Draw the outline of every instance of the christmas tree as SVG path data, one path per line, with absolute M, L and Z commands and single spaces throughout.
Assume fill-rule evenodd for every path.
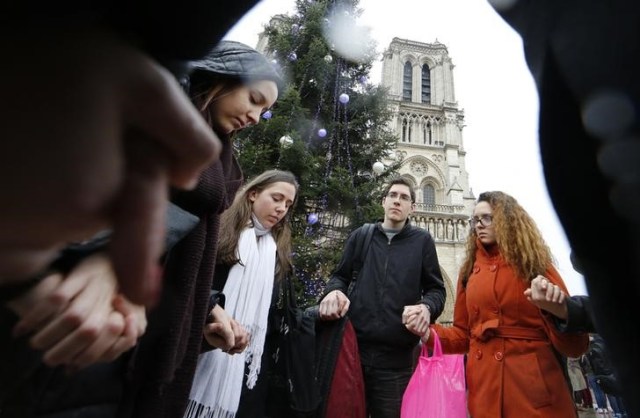
M 265 53 L 271 56 L 287 77 L 288 85 L 272 110 L 263 115 L 264 122 L 238 136 L 235 145 L 245 176 L 249 178 L 271 168 L 289 170 L 297 176 L 300 182 L 299 200 L 292 217 L 294 232 L 294 259 L 298 278 L 304 283 L 306 299 L 311 302 L 317 297 L 340 257 L 344 242 L 349 232 L 366 222 L 372 222 L 382 216 L 380 186 L 396 167 L 386 167 L 380 162 L 395 149 L 396 140 L 388 125 L 391 115 L 387 106 L 385 91 L 369 82 L 369 74 L 376 55 L 376 46 L 365 29 L 358 27 L 356 20 L 360 13 L 357 0 L 297 0 L 295 15 L 276 15 L 265 29 L 267 44 Z

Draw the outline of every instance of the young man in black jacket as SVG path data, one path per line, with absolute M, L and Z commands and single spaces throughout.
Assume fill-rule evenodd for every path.
M 372 418 L 399 418 L 402 396 L 413 371 L 413 351 L 430 323 L 440 315 L 444 306 L 446 294 L 434 243 L 428 231 L 412 226 L 407 219 L 414 209 L 415 191 L 406 179 L 398 178 L 391 181 L 381 202 L 385 212 L 384 221 L 376 223 L 370 243 L 359 247 L 357 243 L 363 228 L 358 228 L 347 239 L 342 258 L 326 287 L 319 311 L 321 319 L 329 320 L 343 317 L 347 312 L 356 331 L 363 371 L 368 412 Z M 357 279 L 357 284 L 347 298 L 347 292 L 351 281 Z M 357 248 L 366 248 L 366 254 L 355 254 Z M 361 260 L 363 266 L 358 266 L 357 260 Z

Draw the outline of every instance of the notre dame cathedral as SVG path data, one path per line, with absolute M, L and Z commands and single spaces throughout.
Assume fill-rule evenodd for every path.
M 417 202 L 412 218 L 414 225 L 427 229 L 434 238 L 447 293 L 447 302 L 438 322 L 451 323 L 459 268 L 465 256 L 465 245 L 469 230 L 468 220 L 472 214 L 475 198 L 469 186 L 462 132 L 464 125 L 464 111 L 458 107 L 455 97 L 452 60 L 445 45 L 439 42 L 429 43 L 394 38 L 383 54 L 383 62 L 381 84 L 389 89 L 389 105 L 393 111 L 392 128 L 397 134 L 398 145 L 393 158 L 402 163 L 398 173 L 410 180 L 416 189 Z M 262 33 L 256 49 L 264 52 L 267 44 L 267 37 Z
M 415 184 L 417 204 L 411 221 L 416 225 L 429 230 L 434 239 L 447 291 L 447 304 L 439 322 L 451 322 L 453 318 L 453 307 L 458 271 L 465 255 L 465 244 L 469 229 L 468 220 L 472 213 L 475 199 L 470 189 L 465 164 L 466 154 L 463 143 L 464 111 L 458 107 L 455 97 L 452 60 L 445 45 L 439 42 L 427 43 L 394 38 L 384 53 L 381 82 L 389 91 L 389 104 L 394 113 L 392 128 L 397 134 L 398 144 L 394 157 L 403 163 L 398 173 Z

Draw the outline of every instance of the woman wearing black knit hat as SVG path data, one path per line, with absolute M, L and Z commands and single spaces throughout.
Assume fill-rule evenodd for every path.
M 283 85 L 283 80 L 276 68 L 259 52 L 241 43 L 232 41 L 223 41 L 203 59 L 192 63 L 193 71 L 189 81 L 190 96 L 218 135 L 223 137 L 248 126 L 259 122 L 260 115 L 274 103 Z
M 148 331 L 139 344 L 133 374 L 135 387 L 139 389 L 132 394 L 133 417 L 179 417 L 184 413 L 199 354 L 203 350 L 211 350 L 214 345 L 232 353 L 243 351 L 248 341 L 246 332 L 234 326 L 234 334 L 229 333 L 229 317 L 218 307 L 212 306 L 216 298 L 210 296 L 215 274 L 220 216 L 229 206 L 243 181 L 242 172 L 233 154 L 232 137 L 235 132 L 258 123 L 261 115 L 273 105 L 283 82 L 277 70 L 267 58 L 256 50 L 238 42 L 222 41 L 203 59 L 192 63 L 193 70 L 188 83 L 189 93 L 194 103 L 224 145 L 220 160 L 204 171 L 194 191 L 173 193 L 172 201 L 183 209 L 199 217 L 200 221 L 192 231 L 168 253 L 165 265 L 164 292 L 159 308 L 150 314 Z M 204 325 L 207 317 L 215 322 Z

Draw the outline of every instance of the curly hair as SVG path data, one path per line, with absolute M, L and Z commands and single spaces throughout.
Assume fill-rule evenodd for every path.
M 292 271 L 292 260 L 291 255 L 292 251 L 290 218 L 297 199 L 299 185 L 295 177 L 290 171 L 270 170 L 264 172 L 255 178 L 239 191 L 230 207 L 221 215 L 219 247 L 217 259 L 218 264 L 232 265 L 240 262 L 237 252 L 240 235 L 247 226 L 251 224 L 252 204 L 250 197 L 251 192 L 255 191 L 259 193 L 268 188 L 275 183 L 280 182 L 288 183 L 294 186 L 296 191 L 296 196 L 285 217 L 270 229 L 276 243 L 277 251 L 277 260 L 276 264 L 277 278 L 282 279 Z
M 515 198 L 503 192 L 497 191 L 481 193 L 476 203 L 486 202 L 491 206 L 493 213 L 493 223 L 496 236 L 496 244 L 504 260 L 513 267 L 519 277 L 525 282 L 529 282 L 539 274 L 543 274 L 554 261 L 550 250 L 533 220 Z M 477 246 L 477 237 L 475 229 L 471 230 L 466 245 L 466 256 L 460 271 L 463 285 L 466 285 L 474 265 Z

